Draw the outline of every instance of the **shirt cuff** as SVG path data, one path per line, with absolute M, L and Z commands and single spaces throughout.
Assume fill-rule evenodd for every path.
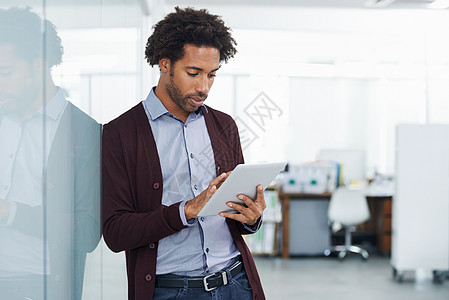
M 185 215 L 185 211 L 184 209 L 185 205 L 188 200 L 185 200 L 181 202 L 179 206 L 179 212 L 182 222 L 184 226 L 188 226 L 190 227 L 194 225 L 195 221 L 195 219 L 193 219 L 187 220 Z
M 11 226 L 12 223 L 15 217 L 17 209 L 17 204 L 14 202 L 9 202 L 10 206 L 10 209 L 8 219 L 2 221 L 1 219 L 0 222 L 0 226 Z
M 248 230 L 250 233 L 254 233 L 258 231 L 262 223 L 262 216 L 261 216 L 254 225 L 251 226 L 244 223 L 243 222 L 244 229 Z

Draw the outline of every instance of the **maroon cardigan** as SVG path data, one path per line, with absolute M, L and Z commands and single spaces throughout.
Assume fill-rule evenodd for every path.
M 185 228 L 179 215 L 179 203 L 168 206 L 161 205 L 163 184 L 161 168 L 156 145 L 143 105 L 140 103 L 103 127 L 102 171 L 102 213 L 104 239 L 110 249 L 115 252 L 126 251 L 126 257 L 128 281 L 128 299 L 139 300 L 152 298 L 155 282 L 158 241 Z M 243 163 L 243 157 L 237 127 L 233 119 L 226 114 L 208 107 L 203 111 L 214 154 L 217 174 L 231 170 L 238 164 Z M 265 299 L 263 291 L 253 258 L 241 235 L 249 233 L 241 223 L 228 219 L 227 223 L 236 246 L 240 250 L 247 275 L 253 291 L 253 299 Z

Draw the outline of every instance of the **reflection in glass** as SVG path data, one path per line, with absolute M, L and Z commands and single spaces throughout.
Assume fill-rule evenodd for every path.
M 0 11 L 0 244 L 0 299 L 81 299 L 86 253 L 94 251 L 100 239 L 100 144 L 101 126 L 91 118 L 68 101 L 65 92 L 54 84 L 50 68 L 61 63 L 63 51 L 55 26 L 48 21 L 42 19 L 29 8 L 12 8 Z

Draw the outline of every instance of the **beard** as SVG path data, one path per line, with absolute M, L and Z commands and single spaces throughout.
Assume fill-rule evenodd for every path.
M 39 96 L 42 92 L 41 87 L 42 83 L 33 77 L 29 77 L 22 83 L 22 87 L 20 91 L 10 92 L 0 90 L 0 115 L 2 110 L 4 114 L 20 114 L 24 112 L 28 109 L 39 100 Z
M 194 99 L 197 101 L 205 101 L 208 95 L 200 92 L 183 95 L 181 91 L 177 85 L 174 81 L 173 77 L 175 77 L 171 69 L 170 71 L 170 76 L 168 81 L 165 86 L 167 92 L 169 96 L 172 100 L 174 102 L 181 108 L 186 112 L 190 113 L 196 111 L 200 106 L 192 104 L 188 99 Z

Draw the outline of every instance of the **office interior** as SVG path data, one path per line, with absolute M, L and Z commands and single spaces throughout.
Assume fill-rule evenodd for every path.
M 280 174 L 268 189 L 266 198 L 273 200 L 265 231 L 269 235 L 248 238 L 268 299 L 447 299 L 449 295 L 449 72 L 449 3 L 444 1 L 422 0 L 285 0 L 243 1 L 225 0 L 2 0 L 0 7 L 27 6 L 56 25 L 64 49 L 63 62 L 51 70 L 55 83 L 66 91 L 71 102 L 100 124 L 105 124 L 144 99 L 152 86 L 156 85 L 159 71 L 148 66 L 144 58 L 144 48 L 152 26 L 176 6 L 202 8 L 221 16 L 232 30 L 238 49 L 236 57 L 221 67 L 206 103 L 233 116 L 239 128 L 246 163 L 288 161 L 288 170 Z M 95 249 L 86 255 L 82 299 L 126 299 L 127 289 L 124 253 L 112 253 L 101 240 Z M 337 253 L 324 254 L 326 249 L 345 242 L 344 228 L 328 220 L 329 203 L 338 186 L 364 193 L 370 217 L 356 225 L 351 241 L 368 251 L 370 257 L 366 260 L 358 253 L 349 253 L 340 260 Z M 320 186 L 322 177 L 312 183 L 310 172 L 321 166 L 336 172 L 333 183 Z M 302 178 L 306 183 L 297 187 Z

